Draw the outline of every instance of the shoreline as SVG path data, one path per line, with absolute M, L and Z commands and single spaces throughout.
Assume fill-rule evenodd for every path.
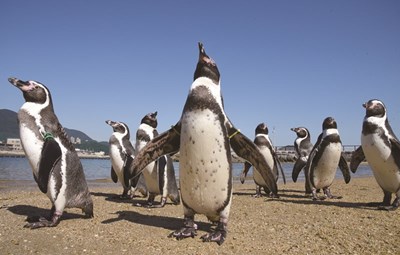
M 8 151 L 0 150 L 0 159 L 1 157 L 10 158 L 25 158 L 25 152 L 23 151 Z M 95 159 L 106 160 L 111 158 L 107 155 L 102 156 L 100 155 L 90 154 L 82 153 L 78 153 L 78 157 L 81 159 Z
M 196 237 L 178 241 L 167 237 L 174 230 L 181 227 L 183 223 L 183 205 L 172 205 L 169 200 L 165 207 L 151 209 L 133 206 L 135 202 L 145 201 L 142 197 L 131 200 L 122 200 L 115 198 L 122 193 L 122 187 L 107 180 L 89 183 L 89 187 L 94 203 L 94 219 L 84 219 L 80 209 L 66 209 L 59 226 L 52 228 L 45 228 L 32 230 L 23 228 L 27 216 L 48 214 L 50 207 L 50 203 L 46 195 L 41 193 L 36 185 L 4 191 L 0 191 L 0 215 L 1 219 L 0 242 L 3 254 L 27 254 L 31 253 L 50 254 L 128 254 L 132 253 L 155 254 L 313 254 L 395 254 L 400 251 L 398 239 L 400 235 L 400 209 L 390 212 L 377 210 L 375 205 L 368 204 L 382 201 L 383 193 L 373 177 L 352 178 L 349 184 L 345 184 L 343 180 L 336 179 L 331 187 L 333 195 L 342 195 L 343 199 L 334 199 L 322 201 L 313 201 L 304 195 L 304 182 L 280 184 L 280 199 L 258 198 L 251 197 L 255 194 L 255 185 L 253 181 L 246 181 L 244 185 L 234 181 L 232 203 L 228 227 L 228 236 L 223 245 L 219 246 L 215 243 L 203 243 L 199 237 L 208 231 L 211 225 L 204 215 L 196 215 L 195 220 L 199 227 Z M 0 181 L 2 188 L 5 182 Z

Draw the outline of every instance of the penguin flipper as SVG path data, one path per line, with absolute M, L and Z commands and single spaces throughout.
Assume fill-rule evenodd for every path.
M 275 167 L 276 165 L 279 168 L 282 175 L 283 181 L 285 185 L 286 183 L 286 178 L 281 164 L 279 160 L 278 156 L 274 151 L 273 155 Z
M 111 166 L 111 178 L 114 183 L 117 183 L 118 179 L 118 177 L 115 172 L 114 168 Z
M 123 166 L 123 172 L 129 171 L 129 168 L 132 164 L 134 158 L 130 155 L 125 155 L 125 158 Z M 124 176 L 124 183 L 126 187 L 131 187 L 131 184 L 129 179 L 126 179 L 126 176 Z M 137 176 L 134 187 L 137 183 L 139 179 L 139 176 Z
M 342 173 L 346 184 L 349 183 L 351 178 L 350 173 L 349 167 L 345 158 L 344 158 L 342 154 L 340 157 L 339 164 L 339 169 L 340 169 Z
M 167 164 L 167 157 L 165 156 L 161 156 L 157 161 L 158 164 L 157 164 L 159 180 L 158 179 L 159 183 L 158 182 L 159 187 L 161 196 L 167 196 L 167 194 L 162 194 L 164 193 L 165 179 L 166 170 Z
M 245 178 L 246 178 L 248 172 L 252 165 L 246 161 L 244 164 L 244 167 L 242 172 L 240 176 L 240 182 L 243 184 L 245 182 Z
M 400 167 L 400 143 L 397 139 L 393 138 L 390 138 L 392 153 L 393 158 L 397 166 Z
M 125 182 L 130 179 L 134 177 L 139 175 L 144 168 L 150 163 L 154 161 L 158 158 L 164 155 L 169 154 L 173 154 L 179 151 L 180 145 L 180 139 L 181 123 L 179 122 L 169 130 L 161 134 L 150 141 L 146 145 L 138 154 L 134 159 L 132 163 L 128 168 L 124 169 L 124 176 Z
M 359 146 L 352 154 L 350 164 L 350 170 L 354 173 L 355 173 L 360 163 L 364 160 L 365 160 L 365 156 L 363 151 L 362 146 Z
M 296 161 L 293 167 L 292 174 L 292 179 L 295 183 L 297 181 L 298 177 L 299 174 L 306 164 L 308 162 L 304 161 L 300 156 Z
M 62 153 L 59 144 L 53 138 L 49 138 L 45 140 L 41 153 L 41 156 L 39 166 L 38 176 L 36 180 L 40 190 L 44 193 L 47 193 L 49 177 L 54 167 L 58 162 L 61 158 Z
M 305 172 L 309 174 L 305 177 L 311 182 L 309 183 L 313 186 L 311 187 L 315 187 L 313 175 L 314 174 L 315 162 L 313 161 L 317 161 L 317 155 L 319 151 L 320 146 L 322 137 L 322 135 L 320 135 L 309 156 L 305 167 Z
M 261 175 L 266 183 L 268 188 L 273 194 L 277 195 L 277 190 L 278 190 L 274 175 L 271 169 L 265 160 L 263 156 L 257 147 L 251 140 L 241 133 L 229 123 L 231 125 L 227 127 L 230 141 L 230 145 L 237 155 L 250 162 L 253 166 Z

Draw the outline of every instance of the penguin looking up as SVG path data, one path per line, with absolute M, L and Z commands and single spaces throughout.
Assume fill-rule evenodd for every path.
M 45 85 L 35 81 L 22 81 L 15 78 L 9 78 L 9 82 L 22 91 L 25 101 L 18 113 L 18 118 L 21 142 L 27 158 L 32 169 L 34 178 L 38 185 L 40 190 L 48 196 L 52 204 L 50 219 L 41 218 L 38 222 L 30 222 L 24 226 L 29 228 L 53 227 L 58 225 L 61 217 L 65 208 L 81 208 L 87 217 L 93 217 L 93 203 L 89 192 L 82 165 L 73 145 L 68 138 L 54 111 L 50 91 Z
M 142 173 L 149 195 L 147 202 L 144 206 L 157 208 L 164 207 L 168 197 L 176 205 L 180 204 L 180 197 L 175 176 L 175 172 L 172 159 L 169 155 L 163 155 L 145 167 Z M 159 135 L 156 128 L 158 124 L 157 119 L 157 112 L 147 114 L 143 117 L 136 133 L 136 154 L 149 142 Z M 153 204 L 154 200 L 157 195 L 161 195 L 161 203 L 158 205 Z M 140 203 L 136 206 L 143 206 Z M 129 167 L 126 167 L 127 171 L 129 171 Z
M 320 200 L 328 198 L 342 198 L 331 194 L 330 187 L 335 177 L 338 166 L 344 177 L 345 183 L 349 183 L 350 179 L 350 173 L 348 165 L 342 154 L 342 145 L 337 127 L 336 121 L 331 117 L 328 117 L 324 119 L 322 126 L 322 132 L 319 136 L 309 156 L 306 166 L 305 166 L 312 189 L 312 196 L 313 200 Z M 317 197 L 316 190 L 322 189 L 325 196 L 321 197 Z
M 141 172 L 144 167 L 162 155 L 180 152 L 179 169 L 179 178 L 184 217 L 183 227 L 171 233 L 169 237 L 174 237 L 179 240 L 197 235 L 197 225 L 194 221 L 195 214 L 203 214 L 217 226 L 200 238 L 206 242 L 216 242 L 220 245 L 226 240 L 228 221 L 232 199 L 232 167 L 231 146 L 237 155 L 249 161 L 261 174 L 269 189 L 273 194 L 277 194 L 277 187 L 274 176 L 264 157 L 254 143 L 233 126 L 224 110 L 220 84 L 220 74 L 216 64 L 206 53 L 202 43 L 199 43 L 199 57 L 196 69 L 194 73 L 194 80 L 191 87 L 179 121 L 169 130 L 154 138 L 143 148 L 135 158 L 129 173 L 132 177 Z
M 292 174 L 292 178 L 295 183 L 298 177 L 299 173 L 304 169 L 305 183 L 305 192 L 307 196 L 312 193 L 309 182 L 309 179 L 307 178 L 308 174 L 306 171 L 305 166 L 307 162 L 310 153 L 314 145 L 311 142 L 311 136 L 307 128 L 303 127 L 290 128 L 295 132 L 297 136 L 294 143 L 295 150 L 297 154 L 297 159 L 293 167 Z
M 137 189 L 143 196 L 147 196 L 147 192 L 142 173 L 139 177 L 139 180 L 136 187 L 131 187 L 130 181 L 126 186 L 124 179 L 124 168 L 129 167 L 133 160 L 135 151 L 130 141 L 130 134 L 128 126 L 124 122 L 119 122 L 108 120 L 105 122 L 113 128 L 113 133 L 110 137 L 109 141 L 110 147 L 111 173 L 111 177 L 115 184 L 119 181 L 123 188 L 123 192 L 120 198 L 132 198 Z M 130 196 L 127 192 L 131 192 Z
M 267 125 L 264 123 L 260 123 L 255 130 L 255 137 L 254 142 L 259 148 L 270 168 L 273 169 L 273 174 L 277 183 L 279 175 L 278 167 L 281 172 L 284 183 L 286 184 L 286 179 L 281 165 L 277 155 L 274 147 L 268 135 L 269 131 Z M 266 184 L 258 170 L 253 168 L 253 179 L 256 184 L 256 193 L 254 197 L 262 197 L 261 190 L 261 186 L 268 196 L 274 196 L 274 194 L 270 192 Z M 244 168 L 240 176 L 240 180 L 243 185 L 247 174 L 251 166 L 251 164 L 246 161 L 244 164 Z
M 387 210 L 394 210 L 398 208 L 400 204 L 400 143 L 393 131 L 389 123 L 387 115 L 387 110 L 383 102 L 376 99 L 374 99 L 362 104 L 366 111 L 362 126 L 361 145 L 357 150 L 353 152 L 350 164 L 350 167 L 353 173 L 355 173 L 360 163 L 365 159 L 367 160 L 371 168 L 377 182 L 382 189 L 384 194 L 383 203 L 377 208 Z M 396 197 L 391 205 L 391 199 L 393 192 Z

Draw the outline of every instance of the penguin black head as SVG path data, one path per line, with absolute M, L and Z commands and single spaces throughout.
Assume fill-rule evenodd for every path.
M 323 130 L 332 129 L 337 129 L 337 124 L 333 117 L 328 117 L 323 121 L 322 128 Z
M 107 120 L 106 123 L 112 127 L 114 132 L 117 132 L 123 134 L 127 132 L 127 134 L 129 134 L 129 130 L 128 126 L 124 123 L 122 122 L 118 122 L 110 120 Z
M 153 113 L 148 113 L 147 115 L 142 118 L 141 123 L 142 124 L 147 124 L 152 127 L 155 128 L 156 128 L 158 124 L 156 116 L 157 116 L 157 111 Z
M 8 81 L 15 86 L 20 89 L 23 93 L 24 98 L 26 102 L 31 102 L 40 104 L 44 104 L 49 98 L 50 106 L 51 104 L 51 97 L 50 92 L 46 86 L 38 82 L 34 81 L 22 81 L 18 79 L 14 78 L 9 78 Z
M 200 42 L 198 43 L 199 49 L 199 58 L 196 69 L 194 75 L 194 80 L 195 80 L 200 77 L 206 77 L 211 79 L 215 84 L 219 84 L 220 78 L 220 74 L 216 64 L 206 53 L 202 43 Z
M 291 128 L 291 130 L 295 132 L 297 136 L 297 137 L 302 138 L 307 137 L 305 136 L 309 136 L 309 132 L 307 128 L 303 127 L 297 127 L 295 128 Z
M 268 135 L 269 131 L 267 125 L 265 123 L 261 123 L 256 127 L 255 131 L 255 135 L 260 134 L 264 134 Z
M 373 99 L 363 104 L 363 106 L 366 110 L 366 117 L 373 117 L 371 116 L 378 117 L 384 117 L 386 114 L 386 108 L 382 101 L 375 99 Z

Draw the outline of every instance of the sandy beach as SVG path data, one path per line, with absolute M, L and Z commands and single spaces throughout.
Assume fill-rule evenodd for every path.
M 164 208 L 154 209 L 134 207 L 133 203 L 144 199 L 121 200 L 114 197 L 122 191 L 118 184 L 101 185 L 89 184 L 95 207 L 95 217 L 91 219 L 84 219 L 80 209 L 67 209 L 60 224 L 54 228 L 45 228 L 32 230 L 24 228 L 27 216 L 47 215 L 51 205 L 48 199 L 36 186 L 28 185 L 9 187 L 8 182 L 0 182 L 0 238 L 1 254 L 225 254 L 400 254 L 400 210 L 390 212 L 378 210 L 369 202 L 380 202 L 384 195 L 372 176 L 367 178 L 353 178 L 347 186 L 343 180 L 335 180 L 331 188 L 333 194 L 344 196 L 339 200 L 312 201 L 304 196 L 304 182 L 280 184 L 280 199 L 253 198 L 255 185 L 250 178 L 243 184 L 235 182 L 233 200 L 230 216 L 228 237 L 222 246 L 212 243 L 203 243 L 199 237 L 207 232 L 211 225 L 203 215 L 199 215 L 195 218 L 199 227 L 198 236 L 179 241 L 166 237 L 174 230 L 182 226 L 183 211 L 181 205 L 175 206 L 169 203 Z

